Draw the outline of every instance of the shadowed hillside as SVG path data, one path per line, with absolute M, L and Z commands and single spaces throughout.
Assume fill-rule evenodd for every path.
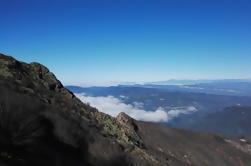
M 33 165 L 40 166 L 69 166 L 88 165 L 92 166 L 133 165 L 167 165 L 174 166 L 195 165 L 236 166 L 248 165 L 251 161 L 251 153 L 247 150 L 250 144 L 227 139 L 214 135 L 197 134 L 187 131 L 169 128 L 149 123 L 140 122 L 136 121 L 125 114 L 121 112 L 115 119 L 109 116 L 88 105 L 84 104 L 65 88 L 47 68 L 38 63 L 33 63 L 29 64 L 18 61 L 11 57 L 0 54 L 0 61 L 0 166 L 29 166 Z
M 239 137 L 239 138 L 243 136 L 246 137 L 251 138 L 251 120 L 250 122 L 251 116 L 251 107 L 245 107 L 235 106 L 233 107 L 229 107 L 227 108 L 223 111 L 209 114 L 197 122 L 190 126 L 190 128 L 194 128 L 197 131 L 202 131 L 212 133 L 216 133 L 228 136 L 235 137 Z

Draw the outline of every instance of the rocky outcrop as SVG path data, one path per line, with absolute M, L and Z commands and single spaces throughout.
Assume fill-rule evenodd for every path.
M 127 140 L 128 142 L 131 141 L 136 145 L 143 148 L 144 146 L 142 139 L 138 136 L 137 132 L 138 128 L 137 124 L 136 124 L 134 119 L 133 119 L 129 116 L 123 112 L 120 112 L 116 118 L 116 122 L 117 121 L 119 127 L 125 135 L 125 137 L 129 140 Z

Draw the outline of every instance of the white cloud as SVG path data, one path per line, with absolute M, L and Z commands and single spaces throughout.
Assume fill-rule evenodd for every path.
M 137 120 L 155 122 L 164 122 L 168 120 L 167 111 L 166 113 L 164 109 L 160 108 L 154 111 L 146 111 L 136 106 L 140 106 L 142 105 L 138 103 L 133 105 L 124 103 L 120 100 L 119 99 L 112 96 L 103 97 L 103 96 L 94 97 L 90 96 L 86 96 L 85 94 L 75 94 L 80 100 L 86 103 L 88 102 L 91 106 L 95 107 L 100 111 L 115 117 L 121 112 L 123 112 L 127 114 L 133 118 Z
M 186 107 L 180 107 L 174 108 L 168 111 L 168 115 L 169 119 L 173 119 L 173 118 L 177 117 L 182 114 L 190 114 L 195 112 L 198 111 L 194 106 L 190 106 Z
M 153 111 L 146 111 L 142 109 L 143 107 L 143 103 L 135 102 L 132 103 L 134 104 L 126 104 L 121 100 L 112 96 L 108 96 L 104 97 L 105 96 L 100 96 L 96 97 L 88 96 L 82 93 L 83 94 L 75 94 L 79 99 L 85 103 L 89 103 L 91 106 L 95 107 L 100 111 L 115 117 L 121 112 L 123 112 L 127 114 L 133 118 L 137 120 L 152 122 L 166 122 L 180 115 L 181 114 L 188 114 L 197 111 L 197 109 L 196 108 L 191 106 L 187 107 L 180 107 L 174 108 L 167 112 L 164 108 L 160 107 Z
M 133 102 L 133 105 L 138 108 L 143 108 L 144 104 L 145 103 L 139 102 Z
M 122 95 L 118 96 L 123 99 L 127 97 L 123 95 Z

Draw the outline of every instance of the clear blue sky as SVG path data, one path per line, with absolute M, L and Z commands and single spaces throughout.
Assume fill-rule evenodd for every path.
M 45 0 L 0 0 L 0 52 L 11 55 L 22 61 L 37 61 L 49 67 L 64 84 L 101 83 L 111 81 L 151 81 L 164 80 L 173 78 L 178 79 L 193 79 L 204 78 L 208 79 L 225 78 L 250 78 L 251 70 L 251 2 L 238 0 L 109 0 L 86 0 L 79 1 L 69 0 L 65 1 Z

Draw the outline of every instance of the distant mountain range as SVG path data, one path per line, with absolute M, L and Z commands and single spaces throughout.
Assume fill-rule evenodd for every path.
M 123 103 L 131 105 L 140 104 L 141 109 L 148 111 L 156 110 L 161 107 L 166 111 L 168 116 L 171 116 L 168 121 L 163 122 L 168 126 L 196 131 L 216 133 L 236 137 L 244 136 L 251 137 L 251 131 L 246 128 L 251 128 L 247 125 L 243 131 L 240 131 L 241 126 L 231 127 L 226 129 L 219 122 L 224 123 L 226 118 L 230 114 L 232 124 L 228 126 L 236 126 L 234 119 L 238 120 L 238 116 L 232 116 L 231 111 L 224 111 L 228 108 L 237 108 L 242 107 L 246 108 L 251 107 L 251 82 L 244 80 L 222 80 L 209 83 L 203 83 L 191 85 L 123 85 L 107 87 L 93 87 L 85 88 L 74 86 L 67 86 L 68 89 L 77 94 L 83 93 L 87 96 L 97 97 L 104 96 L 102 97 L 112 96 L 118 99 Z M 216 124 L 219 124 L 218 130 L 214 130 L 216 128 L 213 124 L 213 118 L 219 114 L 220 115 Z M 244 125 L 245 124 L 249 124 L 249 118 L 243 120 Z M 196 111 L 186 111 L 186 108 L 192 108 Z
M 224 83 L 231 82 L 251 82 L 251 79 L 169 79 L 171 80 L 163 81 L 149 82 L 143 83 L 146 85 L 150 84 L 151 85 L 191 85 L 205 83 L 211 83 L 220 82 Z
M 251 96 L 251 79 L 230 79 L 208 80 L 204 79 L 206 80 L 201 79 L 197 80 L 178 80 L 172 79 L 172 80 L 153 82 L 138 83 L 132 82 L 111 82 L 104 85 L 100 84 L 101 85 L 94 85 L 92 86 L 91 84 L 80 86 L 78 87 L 90 87 L 88 88 L 97 87 L 111 87 L 115 86 L 124 87 L 139 87 L 150 88 L 159 89 L 171 92 L 184 92 L 203 93 L 219 95 L 245 96 Z
M 125 87 L 127 86 L 132 87 L 138 87 L 153 88 L 171 92 L 186 92 L 203 93 L 221 95 L 243 96 L 251 96 L 251 82 L 250 80 L 238 79 L 226 80 L 228 79 L 224 80 L 172 80 L 165 82 L 146 83 L 144 84 L 124 85 L 120 85 L 118 86 Z

